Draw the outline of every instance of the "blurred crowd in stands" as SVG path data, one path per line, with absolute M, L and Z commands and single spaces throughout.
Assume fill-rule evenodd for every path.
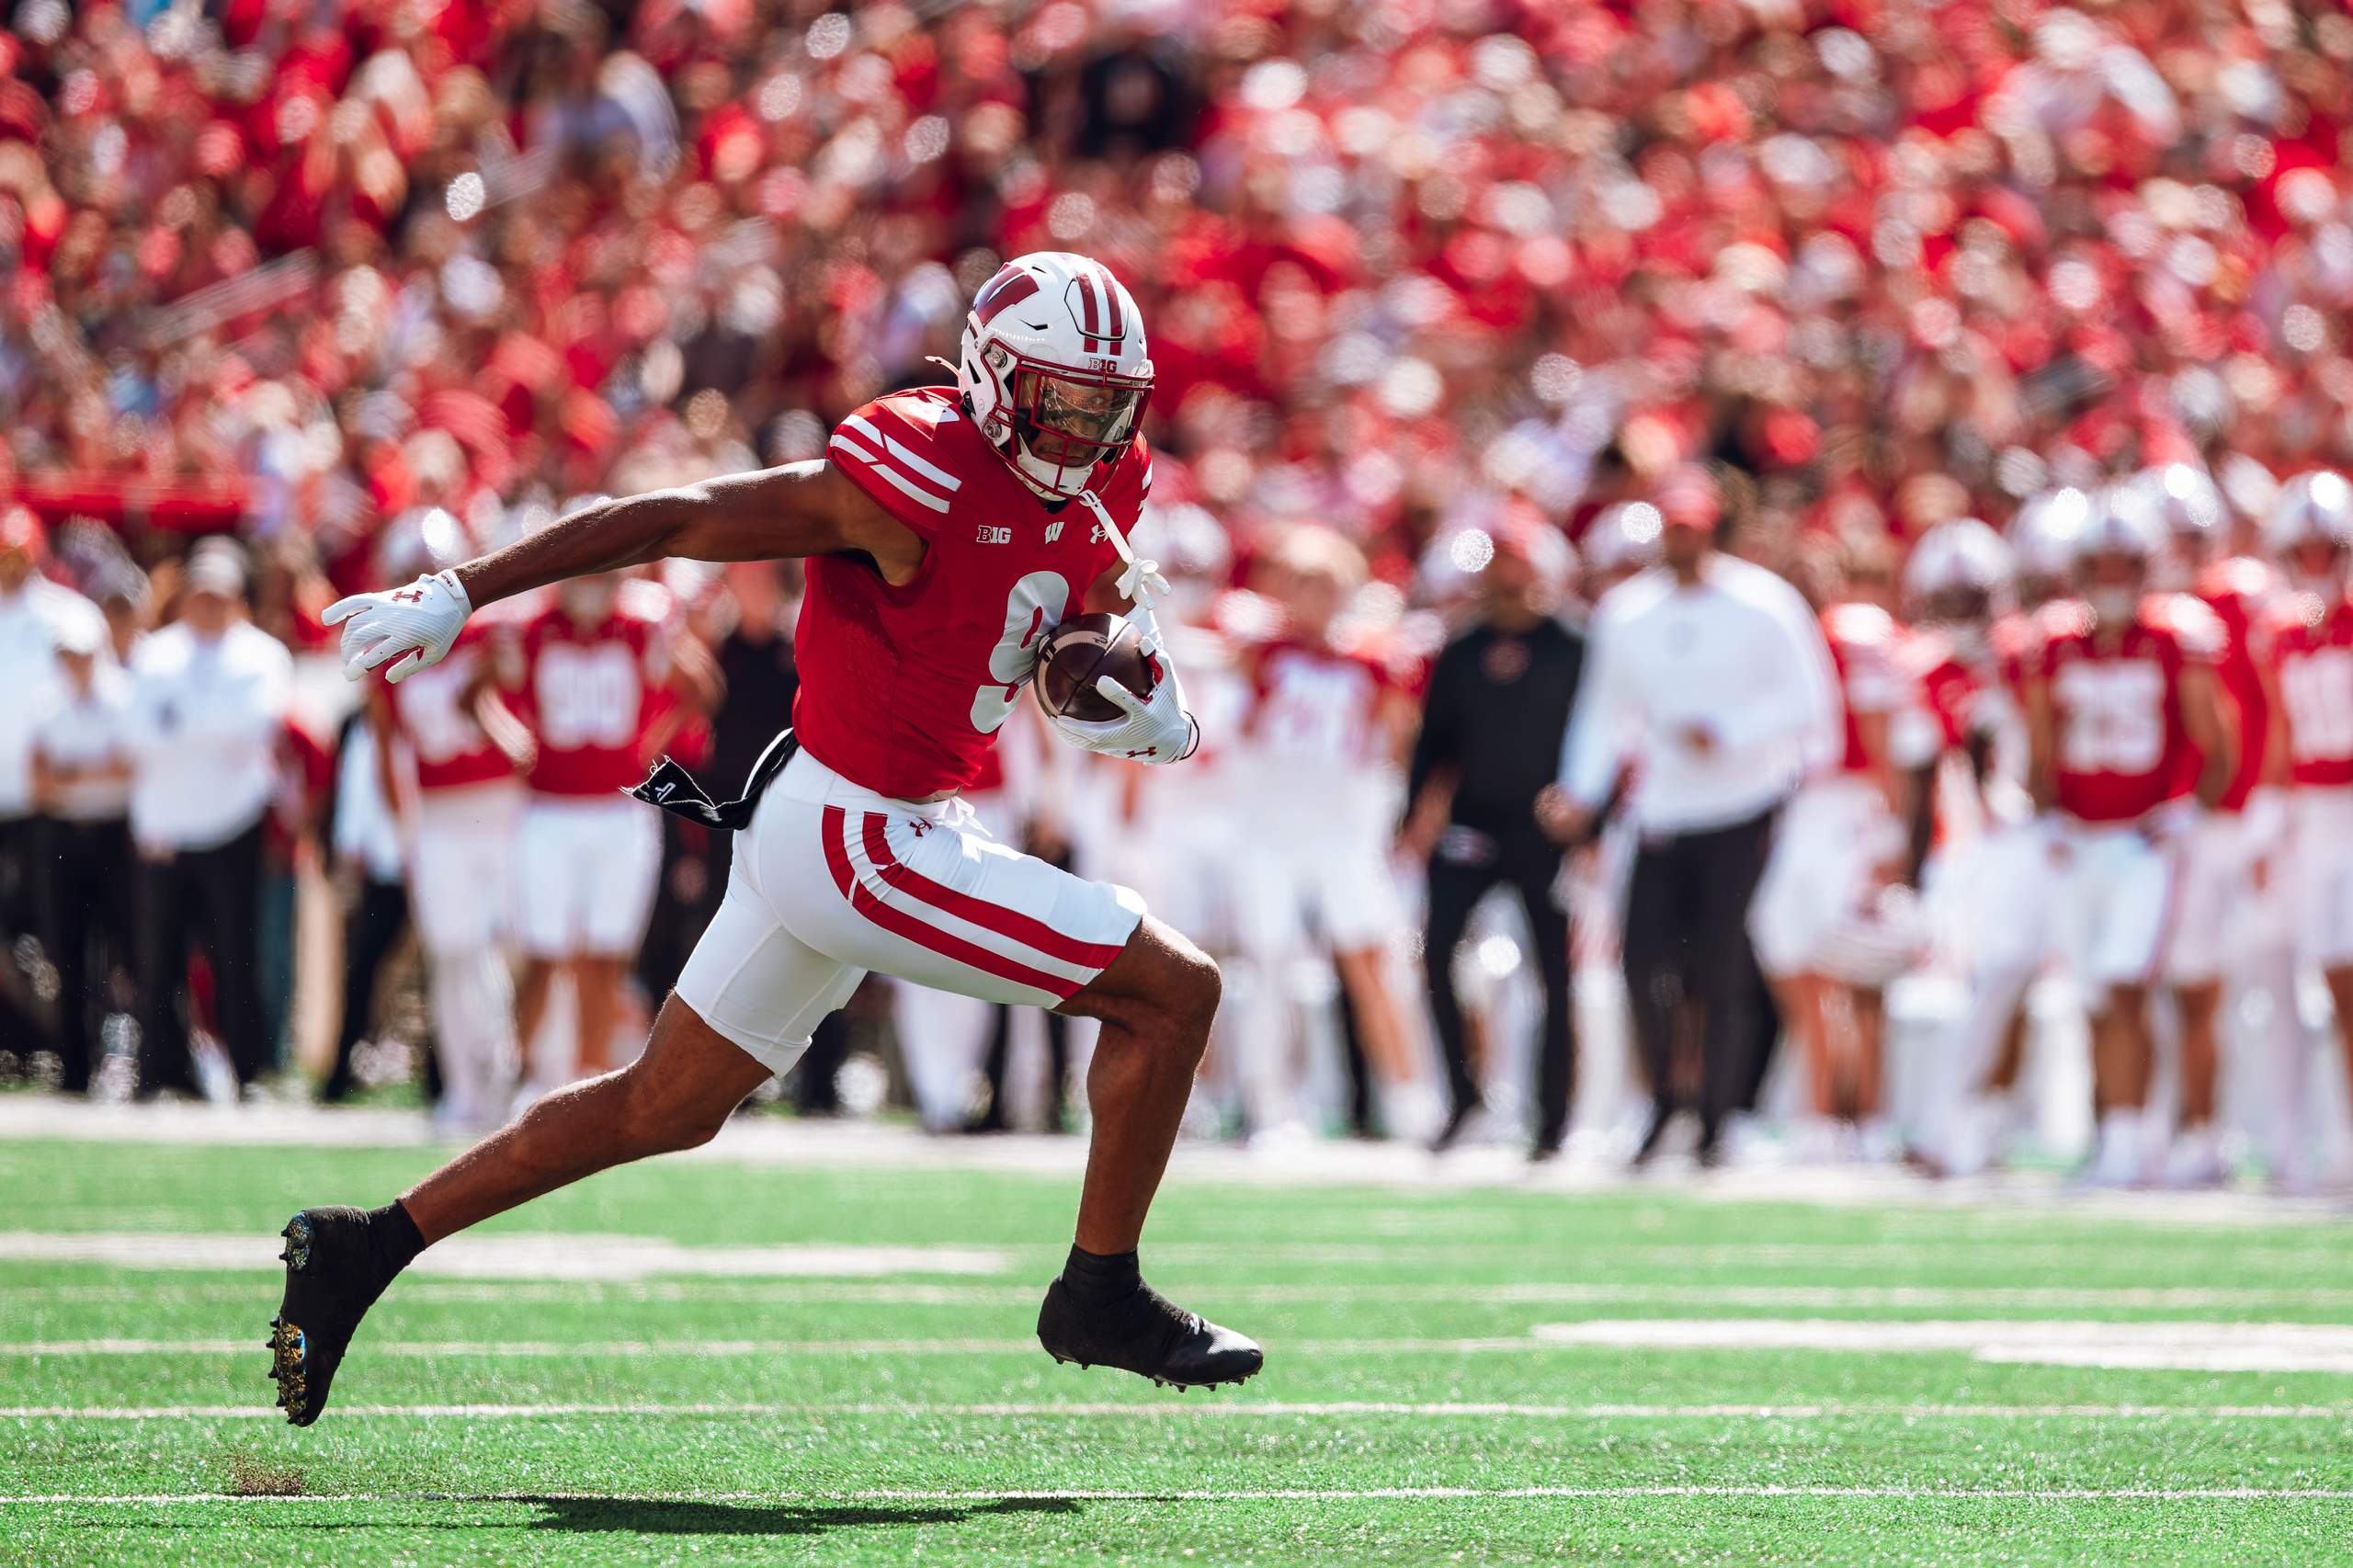
M 1496 560 L 1528 560 L 1564 611 L 1642 561 L 1661 517 L 1720 513 L 1736 551 L 1797 578 L 1832 557 L 1891 585 L 1912 541 L 1964 516 L 2006 527 L 2028 497 L 2188 462 L 2253 518 L 2280 478 L 2353 458 L 2353 17 L 2332 6 L 2138 0 L 2082 10 L 2032 4 L 1245 4 L 798 5 L 237 0 L 209 6 L 16 0 L 0 51 L 0 554 L 90 603 L 47 611 L 64 681 L 107 688 L 155 735 L 220 719 L 244 751 L 206 756 L 202 811 L 173 785 L 157 828 L 144 872 L 113 913 L 126 987 L 84 1023 L 146 1053 L 150 1088 L 194 1081 L 158 1037 L 193 1017 L 249 1080 L 285 1051 L 306 842 L 347 852 L 355 939 L 364 889 L 404 880 L 401 846 L 335 825 L 355 778 L 404 806 L 390 770 L 335 766 L 371 726 L 324 658 L 324 605 L 402 574 L 441 511 L 466 550 L 501 544 L 581 496 L 820 455 L 832 421 L 881 390 L 935 380 L 972 292 L 1007 255 L 1065 247 L 1104 259 L 1135 291 L 1153 335 L 1160 552 L 1187 559 L 1202 620 L 1244 645 L 1278 625 L 1335 623 L 1390 672 L 1357 747 L 1389 795 L 1362 812 L 1385 835 L 1428 661 L 1481 601 Z M 1267 934 L 1262 1005 L 1340 996 L 1338 1119 L 1377 1120 L 1367 1082 L 1431 1082 L 1399 912 L 1343 899 L 1363 928 Z M 790 654 L 758 655 L 790 612 L 791 574 L 676 575 L 657 617 L 722 671 L 656 738 L 768 733 Z M 1149 802 L 1063 760 L 1012 761 L 1007 835 L 1067 848 L 1108 875 Z M 658 998 L 724 868 L 670 829 L 636 986 Z M 1263 1134 L 1297 1124 L 1306 1067 L 1224 1056 L 1226 1119 Z M 7 994 L 48 1031 L 67 961 L 20 942 Z M 1232 804 L 1214 778 L 1161 810 L 1153 842 L 1183 846 Z M 36 778 L 15 709 L 25 789 L 0 796 L 0 829 L 27 842 Z M 965 1111 L 961 1068 L 912 1087 L 935 1125 Z M 347 998 L 340 1089 L 381 1019 Z M 253 951 L 220 951 L 231 896 L 252 901 Z M 1529 941 L 1476 927 L 1473 949 L 1515 973 Z M 227 674 L 212 668 L 214 604 L 244 631 Z M 39 930 L 32 876 L 17 875 L 7 936 Z M 1007 1028 L 982 1019 L 923 1027 L 972 1033 L 1001 1064 Z M 36 654 L 4 642 L 8 690 L 29 691 Z M 142 778 L 131 768 L 122 814 L 140 837 Z M 354 953 L 392 942 L 382 901 Z M 250 801 L 265 750 L 277 786 Z

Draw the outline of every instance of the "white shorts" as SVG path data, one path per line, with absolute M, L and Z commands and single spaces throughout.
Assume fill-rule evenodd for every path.
M 748 828 L 737 835 L 726 896 L 676 982 L 677 995 L 710 1027 L 777 1073 L 791 1067 L 818 1021 L 840 1006 L 869 971 L 996 1003 L 1055 1007 L 1083 988 L 1116 958 L 1142 920 L 1144 903 L 1128 888 L 1086 881 L 996 842 L 972 825 L 961 801 L 916 803 L 885 798 L 847 780 L 804 750 L 796 755 L 763 795 Z
M 662 831 L 655 810 L 618 794 L 610 797 L 575 798 L 533 794 L 526 804 L 517 839 L 514 863 L 516 936 L 524 951 L 533 958 L 628 957 L 638 951 L 650 917 L 660 871 Z
M 2061 886 L 2062 925 L 2069 963 L 2079 983 L 2092 989 L 2147 983 L 2154 979 L 2172 924 L 2176 877 L 2173 852 L 2153 842 L 2135 825 L 2070 823 L 2060 830 L 2064 857 Z
M 2058 945 L 2055 904 L 2064 878 L 2053 853 L 2053 834 L 2050 824 L 2031 821 L 1994 826 L 1967 853 L 1973 857 L 1965 901 L 1967 930 L 1963 933 L 1973 974 L 2005 983 L 2040 970 Z
M 409 889 L 413 915 L 424 947 L 431 953 L 454 954 L 493 946 L 506 935 L 512 917 L 510 874 L 517 824 L 524 799 L 520 783 L 505 779 L 418 792 L 409 858 Z
M 2293 793 L 2291 846 L 2288 859 L 2291 871 L 2296 949 L 2302 960 L 2327 970 L 2353 967 L 2353 788 L 2302 787 Z
M 1370 834 L 1344 833 L 1336 827 L 1306 832 L 1270 827 L 1260 836 L 1245 837 L 1231 869 L 1235 932 L 1244 949 L 1261 953 L 1293 950 L 1313 941 L 1336 953 L 1352 953 L 1385 947 L 1404 926 L 1404 907 L 1383 852 L 1387 841 Z
M 2178 848 L 2179 878 L 2173 927 L 2165 956 L 2165 978 L 2177 984 L 2193 985 L 2221 980 L 2237 969 L 2247 956 L 2289 946 L 2290 901 L 2279 880 L 2257 888 L 2255 878 L 2256 846 L 2251 840 L 2247 812 L 2209 811 L 2199 816 Z
M 1841 775 L 1808 783 L 1790 802 L 1778 824 L 1770 856 L 1749 910 L 1748 924 L 1758 965 L 1770 976 L 1807 973 L 1816 963 L 1827 939 L 1862 910 L 1874 873 L 1898 848 L 1897 828 L 1881 793 L 1866 778 Z

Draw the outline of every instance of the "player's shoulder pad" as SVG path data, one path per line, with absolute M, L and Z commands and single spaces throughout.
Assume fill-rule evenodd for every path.
M 678 612 L 678 599 L 665 585 L 642 577 L 628 577 L 618 585 L 614 601 L 616 612 L 621 619 L 652 624 L 666 622 Z
M 2280 593 L 2267 600 L 2258 624 L 2261 630 L 2274 637 L 2319 629 L 2327 619 L 2330 605 L 2319 595 L 2303 589 L 2294 589 Z
M 2192 595 L 2176 593 L 2160 595 L 2154 599 L 2146 618 L 2153 628 L 2168 633 L 2187 655 L 2208 659 L 2219 657 L 2228 646 L 2229 635 L 2224 622 L 2211 608 Z
M 1837 641 L 1853 646 L 1893 649 L 1898 629 L 1892 616 L 1881 607 L 1857 602 L 1844 602 L 1828 607 L 1823 613 L 1822 618 L 1826 634 Z
M 868 403 L 843 418 L 827 441 L 829 460 L 894 515 L 926 527 L 949 510 L 965 481 L 959 471 L 980 435 L 963 414 L 951 389 L 933 387 L 892 393 Z

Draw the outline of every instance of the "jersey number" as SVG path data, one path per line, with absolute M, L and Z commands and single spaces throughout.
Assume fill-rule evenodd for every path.
M 2303 761 L 2353 757 L 2353 650 L 2328 648 L 2284 660 L 2281 671 L 2281 693 L 2290 722 L 2292 756 Z
M 420 760 L 431 765 L 449 762 L 484 744 L 484 735 L 471 713 L 460 706 L 459 699 L 470 679 L 470 656 L 460 654 L 435 666 L 417 672 L 392 690 L 401 722 Z
M 2057 676 L 2054 694 L 2061 707 L 2060 767 L 2070 774 L 2145 775 L 2156 771 L 2165 756 L 2165 676 L 2161 665 L 2144 659 L 2069 663 Z
M 1039 570 L 1018 578 L 1007 596 L 1004 630 L 990 652 L 988 668 L 993 682 L 976 688 L 970 717 L 973 730 L 983 734 L 995 733 L 1008 719 L 1021 686 L 1030 677 L 1043 636 L 1063 619 L 1070 597 L 1069 584 L 1057 573 Z
M 534 686 L 541 738 L 551 747 L 563 751 L 589 746 L 614 748 L 630 744 L 636 733 L 641 687 L 636 658 L 627 646 L 610 642 L 586 650 L 552 645 L 540 651 Z

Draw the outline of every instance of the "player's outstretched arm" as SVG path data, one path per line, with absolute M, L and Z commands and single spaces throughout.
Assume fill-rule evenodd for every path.
M 855 550 L 867 551 L 893 584 L 911 578 L 922 560 L 924 542 L 910 529 L 893 519 L 827 460 L 820 459 L 595 503 L 491 555 L 466 562 L 454 570 L 471 603 L 476 607 L 556 582 L 675 557 L 717 562 L 797 558 Z
M 594 503 L 506 547 L 397 589 L 354 596 L 331 607 L 323 619 L 327 625 L 342 624 L 346 674 L 355 679 L 393 660 L 386 674 L 393 681 L 445 657 L 470 613 L 482 606 L 557 582 L 676 557 L 719 562 L 795 558 L 852 551 L 869 554 L 888 583 L 911 581 L 922 561 L 925 544 L 824 459 L 798 463 Z

